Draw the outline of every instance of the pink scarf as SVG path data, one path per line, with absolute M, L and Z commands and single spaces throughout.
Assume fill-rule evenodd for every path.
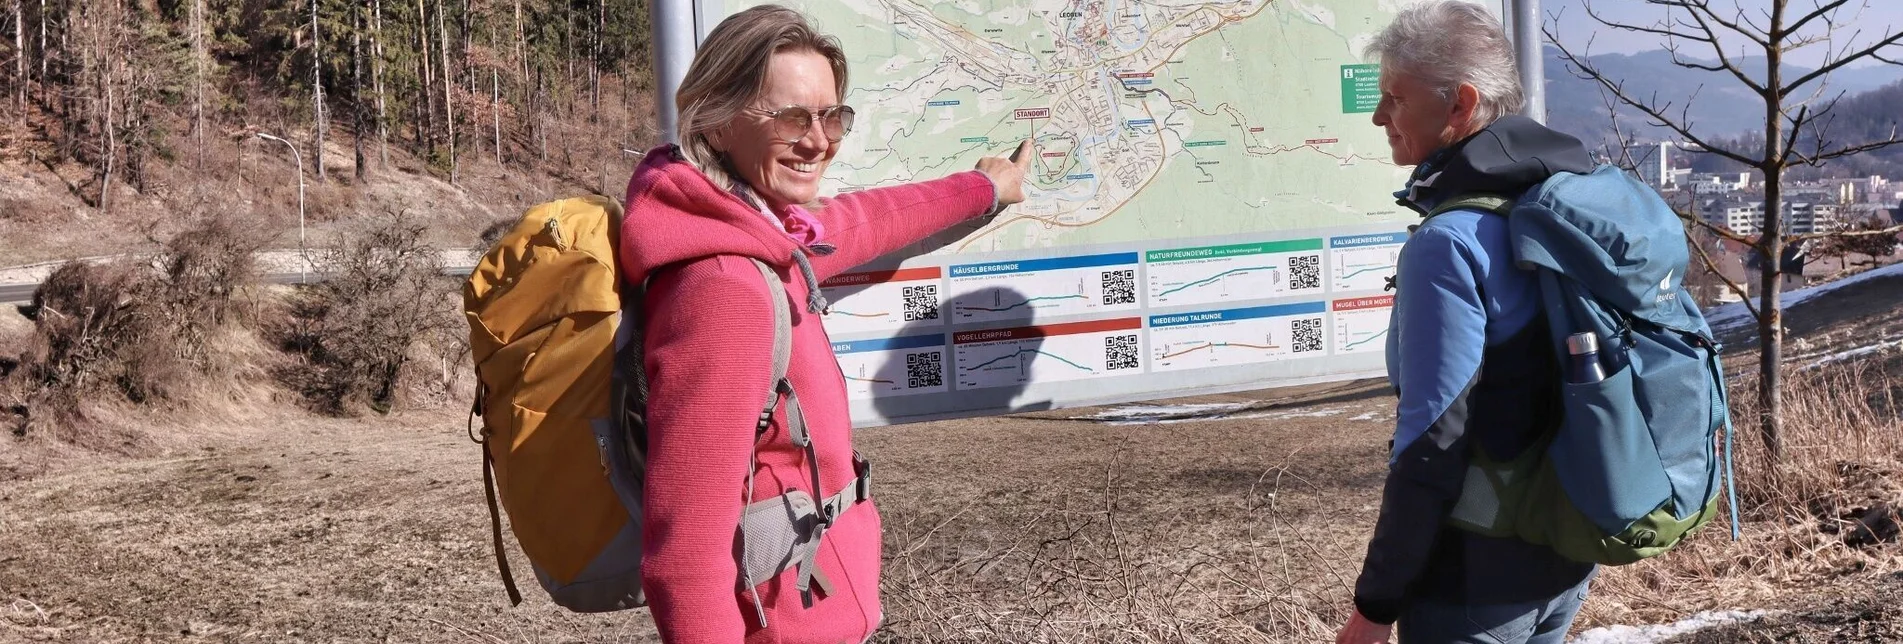
M 802 246 L 811 246 L 820 241 L 824 236 L 824 228 L 822 224 L 812 213 L 797 205 L 787 205 L 782 220 L 787 235 Z

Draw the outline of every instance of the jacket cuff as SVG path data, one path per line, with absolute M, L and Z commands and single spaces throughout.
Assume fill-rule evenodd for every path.
M 982 217 L 988 217 L 996 214 L 1001 210 L 1001 206 L 998 201 L 999 190 L 997 185 L 988 175 L 981 171 L 973 170 L 968 172 L 978 175 L 991 190 L 991 194 L 990 205 L 983 211 L 976 216 Z
M 1354 600 L 1354 604 L 1358 612 L 1369 621 L 1381 625 L 1393 625 L 1397 620 L 1403 607 L 1400 601 L 1378 601 L 1366 599 L 1358 596 Z

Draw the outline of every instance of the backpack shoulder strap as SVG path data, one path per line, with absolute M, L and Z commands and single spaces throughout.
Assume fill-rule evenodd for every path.
M 1503 195 L 1484 193 L 1472 193 L 1455 196 L 1441 203 L 1429 213 L 1428 218 L 1456 210 L 1476 210 L 1504 216 L 1508 214 L 1514 204 L 1513 200 Z
M 803 416 L 788 379 L 792 344 L 791 311 L 785 286 L 771 266 L 756 258 L 749 258 L 766 284 L 773 313 L 774 333 L 771 377 L 756 425 L 754 446 L 751 450 L 745 485 L 745 509 L 754 507 L 755 472 L 758 468 L 758 440 L 769 427 L 782 395 L 788 398 L 788 429 L 793 434 L 795 443 L 810 447 Z M 756 617 L 764 629 L 767 619 L 762 599 L 754 586 L 763 579 L 744 564 L 749 561 L 746 516 L 743 510 L 740 545 L 740 585 L 752 602 Z M 817 467 L 814 463 L 814 477 L 817 482 Z
M 762 407 L 764 411 L 755 431 L 763 432 L 770 422 L 775 400 L 779 397 L 781 385 L 787 378 L 790 362 L 791 348 L 791 313 L 785 286 L 775 271 L 767 264 L 756 258 L 749 259 L 760 273 L 768 288 L 774 319 L 774 337 L 771 378 L 766 399 Z M 804 432 L 803 426 L 797 431 Z

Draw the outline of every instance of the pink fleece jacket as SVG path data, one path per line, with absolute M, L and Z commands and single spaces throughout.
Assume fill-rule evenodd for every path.
M 855 643 L 864 641 L 883 620 L 878 590 L 881 560 L 881 521 L 872 503 L 850 508 L 825 534 L 816 560 L 835 588 L 831 597 L 816 590 L 812 608 L 803 608 L 792 568 L 752 589 L 766 606 L 768 629 L 755 623 L 751 600 L 739 590 L 735 543 L 758 408 L 769 386 L 773 328 L 768 289 L 746 256 L 776 267 L 791 299 L 793 338 L 789 377 L 804 407 L 820 465 L 820 499 L 837 493 L 853 478 L 851 428 L 845 385 L 820 317 L 805 310 L 809 286 L 792 260 L 794 252 L 806 252 L 820 281 L 986 211 L 994 201 L 993 185 L 975 170 L 928 182 L 857 192 L 824 201 L 814 213 L 835 253 L 817 257 L 735 195 L 721 190 L 666 146 L 650 151 L 631 178 L 619 258 L 629 285 L 654 276 L 647 298 L 646 366 L 651 392 L 645 526 L 644 588 L 661 635 L 669 643 Z M 806 455 L 788 441 L 783 408 L 760 441 L 753 498 L 760 500 L 812 486 Z

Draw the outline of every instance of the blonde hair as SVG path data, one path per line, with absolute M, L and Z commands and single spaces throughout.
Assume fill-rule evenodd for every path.
M 741 181 L 708 139 L 710 134 L 728 125 L 764 94 L 770 59 L 774 54 L 786 51 L 810 51 L 826 57 L 833 71 L 836 93 L 843 98 L 847 87 L 847 63 L 842 47 L 834 37 L 818 32 L 800 12 L 779 5 L 767 4 L 748 9 L 721 21 L 702 43 L 677 92 L 675 102 L 679 116 L 678 135 L 684 157 L 723 190 L 735 190 Z

